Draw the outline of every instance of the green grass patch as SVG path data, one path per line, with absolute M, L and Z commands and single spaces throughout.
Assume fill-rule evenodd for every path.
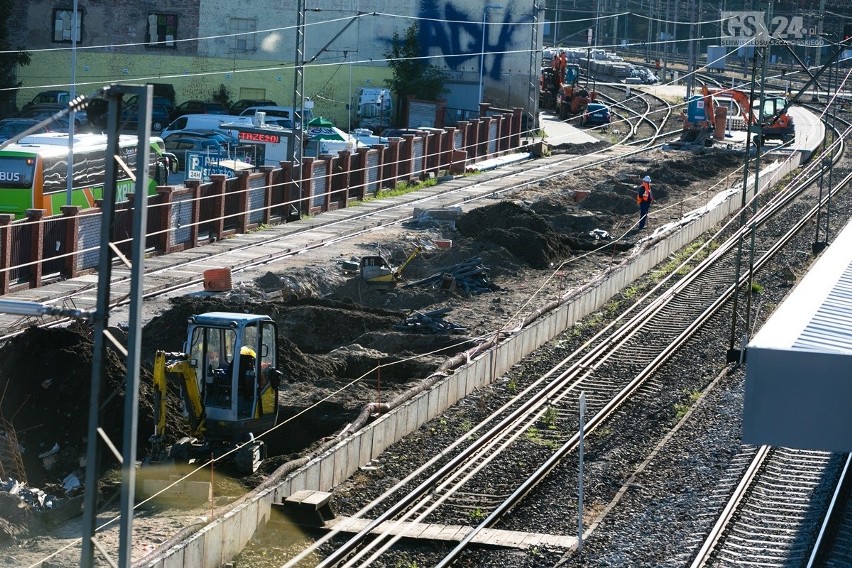
M 702 395 L 701 391 L 690 391 L 687 401 L 681 403 L 681 402 L 675 404 L 674 407 L 676 411 L 676 418 L 679 422 L 687 413 L 690 409 L 701 396 Z

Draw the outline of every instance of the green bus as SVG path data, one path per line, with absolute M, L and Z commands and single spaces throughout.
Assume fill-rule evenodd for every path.
M 49 132 L 27 136 L 0 150 L 0 214 L 14 214 L 16 218 L 25 218 L 27 209 L 44 209 L 46 215 L 58 214 L 68 202 L 68 133 Z M 70 203 L 85 208 L 94 207 L 97 200 L 102 199 L 107 145 L 107 136 L 103 134 L 80 133 L 74 135 L 73 156 L 73 183 Z M 155 194 L 157 186 L 166 185 L 170 171 L 178 171 L 175 155 L 165 153 L 163 140 L 152 136 L 149 146 L 149 194 Z M 135 170 L 137 147 L 136 136 L 122 135 L 119 140 L 119 155 L 131 170 Z M 135 183 L 120 166 L 117 170 L 117 201 L 126 200 L 128 194 L 134 191 Z

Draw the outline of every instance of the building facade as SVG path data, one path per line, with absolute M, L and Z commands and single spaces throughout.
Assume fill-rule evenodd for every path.
M 20 18 L 12 18 L 10 44 L 24 46 L 31 55 L 31 64 L 18 68 L 17 75 L 22 84 L 16 100 L 19 108 L 42 90 L 69 87 L 73 68 L 77 93 L 88 94 L 109 83 L 168 83 L 174 86 L 177 103 L 191 99 L 207 100 L 224 88 L 232 101 L 247 98 L 271 99 L 286 107 L 293 103 L 297 15 L 293 6 L 279 0 L 156 0 L 142 3 L 123 0 L 78 0 L 76 46 L 74 40 L 74 13 L 69 0 L 31 0 L 20 5 Z M 314 114 L 328 117 L 343 127 L 351 124 L 348 107 L 359 87 L 382 87 L 391 74 L 385 59 L 395 33 L 402 37 L 411 25 L 418 24 L 421 55 L 448 74 L 447 107 L 476 109 L 481 89 L 484 100 L 500 106 L 523 106 L 530 98 L 526 87 L 536 82 L 535 43 L 540 34 L 536 12 L 528 3 L 510 2 L 499 5 L 472 0 L 441 4 L 432 0 L 403 0 L 391 4 L 378 0 L 320 0 L 307 9 L 304 30 L 304 95 L 314 100 Z

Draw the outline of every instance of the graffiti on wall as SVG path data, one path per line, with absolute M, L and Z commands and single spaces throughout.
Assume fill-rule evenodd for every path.
M 478 69 L 483 45 L 483 30 L 485 34 L 484 41 L 484 52 L 490 56 L 485 59 L 484 75 L 499 82 L 507 52 L 519 49 L 517 43 L 520 30 L 529 29 L 528 25 L 515 25 L 521 22 L 532 22 L 532 15 L 515 20 L 509 3 L 501 4 L 499 9 L 495 8 L 488 11 L 488 25 L 482 26 L 483 10 L 466 10 L 449 2 L 442 3 L 438 0 L 423 0 L 420 5 L 419 42 L 425 54 L 433 55 L 442 54 L 444 60 L 434 59 L 430 62 L 437 67 L 445 65 L 449 70 L 458 71 Z

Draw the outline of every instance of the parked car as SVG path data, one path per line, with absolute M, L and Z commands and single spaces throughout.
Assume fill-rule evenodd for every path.
M 106 115 L 108 108 L 108 101 L 103 98 L 94 98 L 89 100 L 86 109 L 88 124 L 93 127 L 97 128 L 101 128 L 105 127 L 106 119 Z
M 263 99 L 242 99 L 237 101 L 230 106 L 230 115 L 240 115 L 247 108 L 255 106 L 279 106 L 275 101 Z
M 70 99 L 70 91 L 62 90 L 50 90 L 38 93 L 31 101 L 25 104 L 22 110 L 26 110 L 35 105 L 48 104 L 59 104 L 63 105 L 68 103 Z
M 194 100 L 188 100 L 174 107 L 171 113 L 171 119 L 172 121 L 181 116 L 189 114 L 221 114 L 225 115 L 229 114 L 229 109 L 224 105 L 218 102 Z
M 286 126 L 278 119 L 285 119 L 292 122 L 293 115 L 293 111 L 292 107 L 280 106 L 269 106 L 264 105 L 260 106 L 252 106 L 245 108 L 239 116 L 253 118 L 257 112 L 263 112 L 265 115 L 265 122 L 268 124 L 277 125 L 291 128 L 292 124 Z M 314 118 L 312 108 L 314 107 L 308 105 L 306 100 L 306 106 L 302 113 L 302 118 L 307 125 Z
M 151 115 L 151 127 L 152 131 L 159 132 L 163 130 L 169 123 L 169 112 L 167 108 L 159 104 L 153 104 Z M 137 121 L 138 107 L 134 104 L 123 107 L 121 119 L 121 123 L 124 128 L 137 128 Z
M 581 125 L 608 125 L 611 121 L 611 115 L 607 106 L 601 103 L 590 102 L 587 106 L 581 117 Z
M 236 139 L 220 131 L 208 130 L 186 130 L 169 133 L 163 140 L 167 145 L 170 141 L 174 141 L 183 137 L 200 137 L 214 140 L 218 142 L 223 146 L 236 143 Z
M 235 138 L 237 135 L 224 125 L 235 123 L 251 124 L 251 117 L 242 116 L 238 117 L 233 117 L 229 115 L 224 116 L 216 114 L 188 114 L 177 118 L 173 121 L 161 132 L 161 136 L 165 137 L 174 132 L 193 131 L 201 130 L 206 131 L 214 130 Z
M 39 104 L 31 106 L 20 113 L 18 118 L 29 118 L 41 121 L 46 119 L 57 113 L 67 109 L 67 106 L 60 104 Z M 75 112 L 75 130 L 80 128 L 88 123 L 88 116 L 85 110 L 81 110 Z M 67 129 L 67 117 L 71 115 L 66 115 L 66 124 L 65 128 Z M 51 127 L 52 130 L 58 130 L 58 128 Z
M 0 143 L 4 142 L 15 136 L 36 125 L 40 122 L 40 120 L 20 118 L 9 118 L 0 120 Z M 34 133 L 49 132 L 48 128 L 43 126 Z
M 175 155 L 178 160 L 179 168 L 185 170 L 187 159 L 187 152 L 197 152 L 205 154 L 222 155 L 224 159 L 227 159 L 227 154 L 225 148 L 215 139 L 199 136 L 184 135 L 182 136 L 168 136 L 169 140 L 165 141 L 164 140 L 166 151 Z

